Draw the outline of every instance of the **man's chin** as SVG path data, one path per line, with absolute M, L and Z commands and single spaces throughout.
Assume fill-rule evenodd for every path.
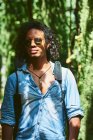
M 39 58 L 39 56 L 37 55 L 30 55 L 30 58 L 34 59 L 32 58 L 36 59 L 34 58 Z

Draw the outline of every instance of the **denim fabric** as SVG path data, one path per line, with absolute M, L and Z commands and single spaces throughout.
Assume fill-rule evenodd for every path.
M 42 94 L 42 93 L 39 88 L 35 83 L 31 75 L 27 69 L 26 65 L 23 65 L 22 68 L 18 69 L 18 92 L 21 96 L 22 110 L 21 115 L 19 121 L 18 133 L 17 134 L 16 140 L 65 140 L 65 120 L 66 116 L 64 107 L 62 99 L 62 95 L 59 83 L 55 80 L 51 86 L 47 90 L 46 94 Z M 65 103 L 68 120 L 69 118 L 79 115 L 83 116 L 83 112 L 80 106 L 80 102 L 79 95 L 75 79 L 72 73 L 69 69 L 62 67 L 62 88 L 65 94 Z M 17 74 L 13 73 L 8 78 L 6 83 L 4 100 L 1 109 L 2 117 L 0 121 L 1 124 L 5 123 L 14 126 L 15 124 L 14 105 L 13 101 L 13 97 L 16 91 L 16 75 Z M 54 63 L 50 62 L 53 70 L 54 67 Z

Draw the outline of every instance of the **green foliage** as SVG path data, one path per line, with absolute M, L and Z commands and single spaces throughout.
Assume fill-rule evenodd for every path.
M 30 0 L 20 0 L 22 1 L 16 0 L 17 1 L 9 0 L 0 0 L 0 55 L 0 89 L 5 89 L 4 88 L 4 87 L 7 75 L 13 71 L 14 65 L 13 66 L 14 60 L 14 52 L 12 44 L 16 36 L 17 30 L 21 23 L 28 20 L 31 20 L 32 18 L 40 20 L 44 22 L 44 23 L 52 28 L 56 34 L 61 44 L 60 53 L 61 57 L 60 59 L 63 65 L 68 67 L 72 69 L 75 75 L 78 85 L 81 97 L 81 102 L 83 106 L 84 112 L 85 117 L 83 118 L 79 136 L 78 140 L 92 140 L 93 136 L 92 137 L 93 127 L 93 122 L 90 114 L 93 113 L 92 109 L 93 105 L 93 94 L 92 96 L 93 90 L 93 56 L 93 1 L 91 0 L 79 0 L 81 1 L 76 0 L 72 1 L 73 0 L 64 0 L 66 1 L 61 0 L 57 1 L 58 0 Z
M 74 51 L 73 49 L 74 55 L 73 53 L 72 58 L 78 65 L 78 83 L 80 91 L 81 97 L 81 101 L 83 106 L 84 112 L 85 117 L 84 118 L 82 121 L 82 123 L 79 138 L 81 140 L 92 140 L 93 138 L 93 122 L 91 118 L 91 124 L 90 122 L 91 114 L 89 114 L 89 112 L 93 113 L 92 109 L 93 105 L 92 103 L 93 99 L 93 71 L 92 73 L 93 65 L 93 27 L 91 23 L 93 20 L 93 18 L 91 14 L 90 15 L 90 10 L 93 13 L 93 10 L 91 9 L 90 9 L 90 5 L 88 5 L 88 1 L 82 0 L 80 4 L 80 8 L 81 10 L 79 12 L 80 20 L 80 24 L 79 24 L 81 31 L 81 33 L 77 36 L 75 38 L 75 42 Z

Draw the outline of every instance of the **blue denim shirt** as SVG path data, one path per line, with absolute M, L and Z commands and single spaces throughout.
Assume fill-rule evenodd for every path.
M 16 140 L 65 140 L 65 122 L 66 114 L 67 114 L 68 119 L 70 119 L 75 116 L 79 115 L 83 116 L 83 114 L 82 110 L 80 106 L 80 102 L 79 95 L 75 79 L 72 73 L 69 69 L 62 67 L 62 88 L 65 94 L 65 101 L 66 113 L 65 115 L 65 111 L 62 99 L 62 95 L 61 90 L 59 84 L 55 79 L 54 83 L 48 88 L 46 94 L 42 94 L 42 93 L 39 88 L 35 83 L 32 77 L 30 72 L 27 69 L 26 65 L 23 65 L 18 71 L 18 92 L 21 96 L 22 110 L 21 115 L 19 121 L 19 126 L 17 135 Z M 2 117 L 0 121 L 1 124 L 5 123 L 13 126 L 15 125 L 14 104 L 13 97 L 16 91 L 16 74 L 14 73 L 8 77 L 5 89 L 5 94 L 1 110 L 2 116 Z M 54 63 L 50 62 L 53 70 L 54 67 Z

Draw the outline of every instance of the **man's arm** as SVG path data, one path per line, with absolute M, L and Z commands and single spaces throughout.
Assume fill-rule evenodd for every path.
M 80 127 L 80 117 L 77 116 L 72 118 L 69 120 L 69 140 L 77 140 Z
M 12 140 L 13 138 L 13 127 L 9 125 L 5 124 L 3 124 L 2 127 L 2 140 Z

